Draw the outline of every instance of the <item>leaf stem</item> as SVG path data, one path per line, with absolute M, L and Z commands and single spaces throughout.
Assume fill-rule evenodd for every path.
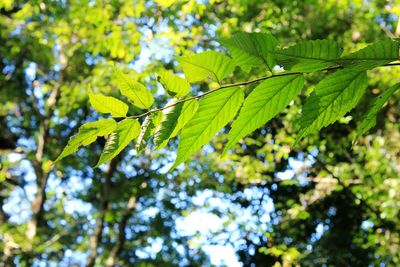
M 177 105 L 184 102 L 194 99 L 198 99 L 203 97 L 214 92 L 222 89 L 229 88 L 237 86 L 243 86 L 276 77 L 292 75 L 306 74 L 310 72 L 285 72 L 283 73 L 279 73 L 261 77 L 251 80 L 243 82 L 236 83 L 223 85 L 217 88 L 198 95 L 179 100 L 167 106 L 160 108 L 150 110 L 144 113 L 137 115 L 129 116 L 126 118 L 140 118 L 151 114 L 157 112 L 159 112 Z M 335 65 L 321 70 L 322 71 L 336 70 L 344 67 L 340 65 Z M 395 62 L 380 66 L 380 67 L 395 66 L 400 66 L 400 62 Z

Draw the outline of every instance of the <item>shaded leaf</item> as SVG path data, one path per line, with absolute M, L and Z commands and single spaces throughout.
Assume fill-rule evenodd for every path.
M 161 121 L 163 115 L 161 112 L 157 112 L 151 114 L 146 117 L 141 127 L 140 133 L 137 140 L 136 145 L 136 149 L 138 154 L 142 152 L 146 146 L 148 142 L 148 141 L 155 131 Z
M 307 134 L 321 129 L 323 127 L 327 126 L 346 114 L 349 111 L 354 108 L 364 93 L 367 86 L 367 77 L 365 72 L 361 72 L 349 69 L 342 69 L 328 76 L 317 85 L 314 91 L 308 99 L 303 109 L 302 116 L 300 119 L 300 126 L 301 130 L 299 135 L 297 138 L 296 143 Z
M 155 134 L 154 142 L 156 149 L 160 149 L 166 145 L 170 139 L 176 136 L 179 132 L 192 118 L 195 114 L 198 109 L 199 105 L 197 100 L 193 99 L 183 103 L 179 103 L 172 107 L 164 110 L 164 116 L 162 121 L 160 125 Z M 167 104 L 167 106 L 174 104 L 176 100 L 175 100 Z
M 342 57 L 339 62 L 346 67 L 350 67 L 356 69 L 360 71 L 367 70 L 386 64 L 399 59 L 399 44 L 397 41 L 393 41 L 389 39 L 384 40 L 380 40 L 373 43 L 363 49 L 357 51 L 349 55 Z
M 336 64 L 335 60 L 339 58 L 342 52 L 341 48 L 336 41 L 329 40 L 314 40 L 308 41 L 301 42 L 293 46 L 284 49 L 278 50 L 274 52 L 275 57 L 278 63 L 283 65 L 285 69 L 294 71 L 309 72 L 320 70 L 331 66 Z
M 358 124 L 356 139 L 367 132 L 370 129 L 375 126 L 376 122 L 376 117 L 379 112 L 388 99 L 394 92 L 400 88 L 400 83 L 398 83 L 387 90 L 385 91 L 377 97 L 375 99 L 360 123 Z
M 236 65 L 241 67 L 244 71 L 249 72 L 253 66 L 254 67 L 266 66 L 271 70 L 275 65 L 275 61 L 272 53 L 276 48 L 278 44 L 277 40 L 272 35 L 263 33 L 256 33 L 238 32 L 228 39 L 221 40 L 221 42 L 230 52 Z

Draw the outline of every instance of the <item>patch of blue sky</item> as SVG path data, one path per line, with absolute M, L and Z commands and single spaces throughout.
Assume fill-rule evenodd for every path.
M 361 223 L 361 227 L 364 231 L 365 230 L 371 229 L 374 225 L 374 223 L 370 221 L 366 220 Z
M 243 266 L 243 264 L 239 262 L 238 258 L 233 247 L 230 245 L 207 245 L 203 247 L 203 251 L 210 256 L 210 261 L 213 266 L 220 266 L 239 267 Z

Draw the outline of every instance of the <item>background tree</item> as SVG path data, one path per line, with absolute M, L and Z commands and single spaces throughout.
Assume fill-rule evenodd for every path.
M 82 123 L 97 120 L 97 114 L 89 107 L 86 90 L 89 86 L 108 95 L 116 94 L 116 78 L 112 71 L 114 65 L 129 72 L 130 76 L 144 83 L 155 93 L 159 90 L 154 74 L 160 70 L 177 68 L 171 55 L 211 49 L 222 49 L 216 41 L 239 31 L 258 31 L 272 33 L 284 44 L 292 44 L 301 39 L 337 39 L 346 50 L 355 50 L 379 37 L 400 35 L 398 24 L 399 3 L 394 1 L 196 1 L 185 1 L 68 1 L 64 2 L 44 1 L 3 1 L 0 5 L 1 105 L 0 109 L 1 141 L 0 229 L 2 261 L 5 266 L 35 266 L 41 263 L 65 265 L 146 265 L 165 266 L 210 265 L 203 251 L 206 245 L 229 243 L 237 251 L 243 265 L 323 265 L 336 266 L 397 265 L 399 261 L 399 129 L 398 125 L 399 93 L 393 96 L 379 115 L 377 126 L 357 144 L 352 144 L 357 122 L 371 98 L 397 82 L 398 68 L 377 69 L 370 73 L 368 92 L 358 110 L 327 129 L 308 137 L 294 150 L 290 145 L 296 137 L 295 124 L 303 98 L 298 98 L 277 118 L 234 147 L 233 152 L 220 157 L 226 135 L 215 138 L 212 144 L 199 153 L 186 169 L 167 173 L 175 143 L 158 153 L 147 151 L 139 157 L 130 149 L 100 169 L 93 169 L 105 141 L 101 139 L 89 148 L 63 160 L 53 168 L 51 163 Z M 181 234 L 176 221 L 196 210 L 205 210 L 218 215 L 225 222 L 223 228 L 209 236 Z M 249 76 L 236 69 L 232 82 L 247 80 L 263 74 L 254 69 Z M 323 74 L 317 74 L 306 79 L 305 96 Z M 156 103 L 161 107 L 166 100 L 163 94 L 157 94 Z M 209 90 L 202 84 L 191 89 L 199 92 Z M 141 110 L 131 109 L 128 114 L 138 114 Z M 207 196 L 200 204 L 195 198 Z M 219 198 L 225 205 L 214 205 Z

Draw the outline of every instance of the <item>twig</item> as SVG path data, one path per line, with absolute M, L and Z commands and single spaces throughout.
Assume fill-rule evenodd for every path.
M 269 79 L 269 78 L 273 78 L 275 77 L 292 75 L 297 74 L 302 74 L 302 72 L 288 72 L 286 73 L 278 74 L 262 77 L 252 80 L 238 83 L 223 85 L 217 88 L 218 89 L 211 90 L 199 95 L 190 97 L 188 98 L 179 100 L 172 104 L 161 108 L 150 110 L 144 113 L 137 115 L 127 117 L 129 118 L 138 118 L 157 112 L 170 108 L 180 103 L 181 103 L 194 99 L 198 99 L 214 92 L 224 89 L 238 86 L 242 86 Z
M 280 73 L 262 77 L 247 81 L 243 82 L 235 83 L 231 84 L 223 85 L 213 90 L 211 90 L 196 96 L 192 96 L 184 99 L 179 100 L 167 106 L 161 108 L 153 109 L 138 115 L 129 116 L 126 118 L 140 118 L 149 115 L 153 113 L 159 112 L 177 105 L 184 102 L 195 99 L 198 99 L 203 97 L 214 92 L 224 89 L 239 86 L 243 86 L 276 77 L 292 75 L 306 74 L 310 72 L 283 72 L 285 73 Z M 322 71 L 326 71 L 340 69 L 344 67 L 340 65 L 336 65 L 320 70 Z M 391 63 L 380 66 L 380 67 L 395 66 L 400 66 L 400 62 L 398 63 Z

